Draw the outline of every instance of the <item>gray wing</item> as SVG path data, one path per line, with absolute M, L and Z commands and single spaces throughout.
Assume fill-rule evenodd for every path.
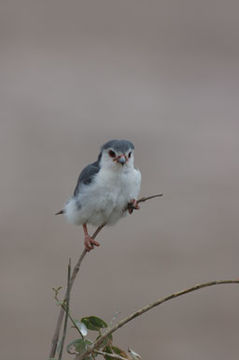
M 92 181 L 97 173 L 98 173 L 100 169 L 99 162 L 97 161 L 91 164 L 90 164 L 84 168 L 80 174 L 76 187 L 74 191 L 74 196 L 77 196 L 79 193 L 81 184 L 89 185 Z

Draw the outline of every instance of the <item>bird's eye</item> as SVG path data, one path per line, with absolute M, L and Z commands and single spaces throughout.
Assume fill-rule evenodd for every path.
M 132 152 L 129 152 L 128 157 L 129 159 L 131 156 Z
M 115 152 L 112 150 L 111 150 L 108 152 L 110 157 L 115 158 L 116 156 Z

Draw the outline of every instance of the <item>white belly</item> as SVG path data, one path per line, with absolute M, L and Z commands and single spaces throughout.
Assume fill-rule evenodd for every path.
M 141 176 L 139 171 L 133 168 L 129 172 L 117 174 L 105 171 L 101 171 L 97 176 L 95 181 L 89 185 L 83 185 L 77 198 L 73 198 L 65 205 L 65 214 L 68 221 L 75 224 L 80 225 L 85 223 L 89 223 L 96 226 L 102 225 L 104 223 L 111 225 L 117 222 L 119 219 L 127 214 L 124 210 L 128 203 L 132 198 L 137 199 L 139 193 Z

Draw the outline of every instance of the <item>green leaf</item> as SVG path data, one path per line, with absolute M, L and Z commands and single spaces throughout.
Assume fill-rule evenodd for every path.
M 113 354 L 113 352 L 111 348 L 111 346 L 105 346 L 103 350 L 105 352 L 109 354 Z M 110 356 L 110 355 L 106 355 L 104 356 L 105 360 L 116 360 L 114 359 Z
M 129 359 L 128 355 L 121 349 L 115 346 L 111 346 L 107 345 L 108 346 L 105 346 L 103 350 L 105 353 L 112 354 L 121 355 L 119 356 L 126 358 L 124 359 Z M 109 355 L 105 355 L 105 360 L 115 360 L 115 358 Z
M 84 323 L 88 330 L 98 331 L 103 328 L 107 328 L 109 326 L 103 320 L 98 317 L 94 316 L 89 316 L 91 317 L 85 317 L 81 319 L 81 322 Z
M 112 346 L 112 349 L 114 353 L 121 356 L 127 358 L 125 359 L 129 359 L 129 358 L 126 352 L 125 352 L 121 349 L 115 346 Z
M 72 348 L 74 348 L 74 351 L 80 354 L 84 352 L 88 349 L 88 345 L 91 345 L 92 343 L 92 342 L 86 339 L 76 339 L 67 345 L 67 351 L 68 353 L 72 353 Z

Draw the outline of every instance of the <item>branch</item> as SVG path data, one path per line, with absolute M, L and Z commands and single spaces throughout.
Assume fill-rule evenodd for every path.
M 190 288 L 172 294 L 166 297 L 159 299 L 153 303 L 149 304 L 135 312 L 130 315 L 124 319 L 122 320 L 103 334 L 88 350 L 79 356 L 78 355 L 77 360 L 83 360 L 87 356 L 97 349 L 107 337 L 129 322 L 135 318 L 140 316 L 146 312 L 157 306 L 161 305 L 163 303 L 181 296 L 195 291 L 206 287 L 210 287 L 215 285 L 228 284 L 239 284 L 239 280 L 220 280 L 218 281 L 213 281 L 196 285 Z
M 49 356 L 50 359 L 55 357 L 57 345 L 62 324 L 64 315 L 64 309 L 61 307 L 58 317 L 55 331 L 52 339 L 51 348 Z M 69 291 L 71 292 L 73 285 L 80 268 L 82 262 L 84 258 L 87 253 L 87 249 L 84 249 L 80 256 L 80 257 L 75 266 L 72 273 L 69 286 Z M 147 200 L 158 197 L 160 197 L 164 194 L 158 194 L 147 197 L 143 197 L 141 198 L 137 201 L 138 203 L 147 201 Z M 104 223 L 103 225 L 99 226 L 96 230 L 92 236 L 94 240 L 98 234 L 102 229 L 105 225 Z M 131 208 L 130 204 L 128 204 L 126 210 Z M 67 293 L 66 295 L 65 293 L 64 300 L 66 300 Z M 60 211 L 59 214 L 63 214 L 63 211 Z
M 151 199 L 158 197 L 162 197 L 163 195 L 161 192 L 160 194 L 152 195 L 147 197 L 143 197 L 137 200 L 137 203 L 144 202 Z
M 80 257 L 73 270 L 70 283 L 70 290 L 71 290 L 76 277 L 78 273 L 82 262 L 84 258 L 87 253 L 87 251 L 88 250 L 84 249 Z M 104 224 L 100 226 L 96 229 L 96 230 L 92 236 L 92 239 L 95 239 L 98 234 L 103 228 L 106 225 Z
M 63 351 L 66 334 L 67 329 L 67 325 L 69 313 L 70 292 L 70 288 L 71 270 L 71 259 L 69 259 L 68 269 L 67 284 L 66 296 L 66 300 L 62 306 L 62 307 L 65 311 L 65 317 L 63 333 L 60 349 L 59 356 L 58 360 L 61 360 L 62 358 Z
M 162 197 L 163 195 L 161 192 L 160 194 L 152 195 L 147 197 L 143 197 L 137 200 L 137 204 L 142 203 L 140 202 L 144 202 L 151 199 L 158 197 Z M 134 209 L 136 209 L 132 203 L 128 203 L 126 207 L 124 208 L 123 212 L 128 210 L 132 212 L 129 213 L 132 213 Z

